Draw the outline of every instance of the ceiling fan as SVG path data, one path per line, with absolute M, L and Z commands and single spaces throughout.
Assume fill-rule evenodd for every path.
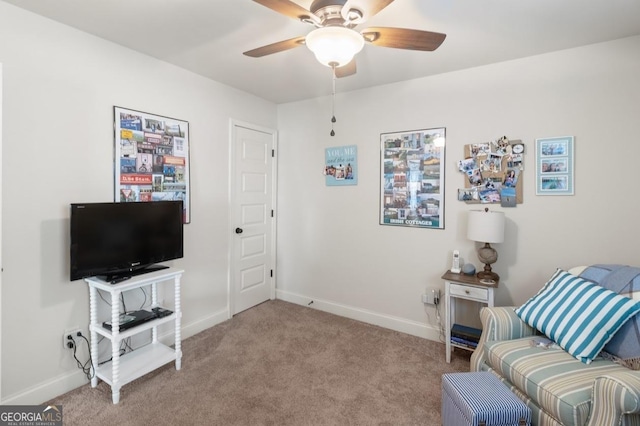
M 332 68 L 336 77 L 343 77 L 355 74 L 356 68 L 354 57 L 363 47 L 366 42 L 376 46 L 423 51 L 433 51 L 441 45 L 447 35 L 440 33 L 403 28 L 381 27 L 370 27 L 359 32 L 353 29 L 379 12 L 395 0 L 313 0 L 309 10 L 289 0 L 253 0 L 264 6 L 284 15 L 312 25 L 317 28 L 306 35 L 278 42 L 247 51 L 244 55 L 252 57 L 260 57 L 306 45 L 321 63 Z

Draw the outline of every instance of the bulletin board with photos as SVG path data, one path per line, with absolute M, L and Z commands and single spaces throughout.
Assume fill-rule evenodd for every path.
M 464 146 L 464 159 L 458 162 L 458 170 L 464 174 L 464 188 L 458 188 L 458 200 L 471 204 L 476 203 L 499 203 L 504 207 L 513 207 L 523 202 L 523 194 L 521 174 L 524 168 L 524 145 L 521 140 L 509 140 L 505 135 L 497 140 L 484 143 L 468 144 Z

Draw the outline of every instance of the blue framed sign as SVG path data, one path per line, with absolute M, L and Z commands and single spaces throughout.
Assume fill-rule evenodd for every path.
M 357 177 L 358 173 L 357 162 L 357 145 L 351 145 L 349 146 L 333 147 L 325 149 L 325 166 L 324 173 L 327 186 L 357 185 Z

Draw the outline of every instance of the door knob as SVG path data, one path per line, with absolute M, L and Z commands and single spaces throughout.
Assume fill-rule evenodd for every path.
M 241 234 L 243 231 L 243 229 L 241 228 L 236 228 L 235 231 L 236 234 Z

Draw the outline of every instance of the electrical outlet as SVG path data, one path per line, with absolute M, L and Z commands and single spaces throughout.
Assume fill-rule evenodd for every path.
M 434 305 L 438 305 L 440 302 L 440 290 L 436 288 L 427 288 L 425 293 L 422 296 L 422 302 L 425 304 Z
M 81 329 L 79 328 L 74 328 L 72 329 L 66 330 L 63 335 L 63 347 L 66 349 L 73 349 L 74 339 L 77 345 L 78 339 L 78 333 L 82 333 Z M 68 344 L 71 343 L 71 345 Z

